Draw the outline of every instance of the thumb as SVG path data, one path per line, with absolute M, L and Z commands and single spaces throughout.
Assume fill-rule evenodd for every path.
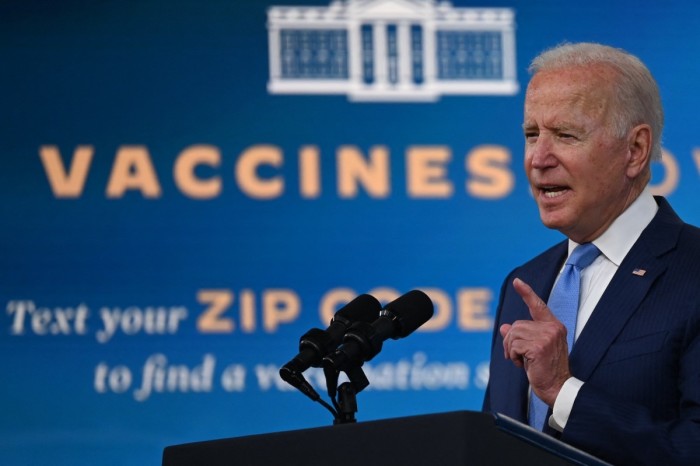
M 503 338 L 505 338 L 512 326 L 511 324 L 502 324 L 499 329 L 500 333 Z
M 528 308 L 533 321 L 539 321 L 543 322 L 558 321 L 554 315 L 543 300 L 534 292 L 530 286 L 519 278 L 515 278 L 513 282 L 514 289 L 521 297 Z

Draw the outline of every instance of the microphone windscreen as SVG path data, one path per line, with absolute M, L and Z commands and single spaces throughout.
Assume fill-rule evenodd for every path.
M 341 318 L 351 322 L 372 322 L 376 320 L 382 307 L 380 302 L 374 297 L 368 294 L 361 294 L 355 298 L 342 308 L 336 312 L 334 319 Z
M 386 305 L 385 309 L 395 316 L 397 324 L 397 334 L 392 338 L 396 339 L 405 337 L 410 334 L 431 318 L 434 312 L 432 300 L 423 292 L 419 290 L 412 290 Z

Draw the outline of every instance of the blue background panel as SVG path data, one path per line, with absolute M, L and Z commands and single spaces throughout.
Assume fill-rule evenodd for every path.
M 270 78 L 267 8 L 280 5 L 329 6 L 327 1 L 47 1 L 25 0 L 0 3 L 0 220 L 0 355 L 2 414 L 0 418 L 0 454 L 3 464 L 158 464 L 165 445 L 332 424 L 329 413 L 280 381 L 276 370 L 297 353 L 298 338 L 311 327 L 326 328 L 327 318 L 348 298 L 368 291 L 387 301 L 413 288 L 428 289 L 436 305 L 436 320 L 407 339 L 387 342 L 381 354 L 367 364 L 371 386 L 359 395 L 359 421 L 480 407 L 486 380 L 491 325 L 501 281 L 510 270 L 563 237 L 541 226 L 522 166 L 522 111 L 528 61 L 542 50 L 563 41 L 597 41 L 625 48 L 645 61 L 658 81 L 666 108 L 665 164 L 655 164 L 652 182 L 688 223 L 700 224 L 697 118 L 700 41 L 694 31 L 700 7 L 693 2 L 647 3 L 588 1 L 453 1 L 453 7 L 509 7 L 514 13 L 518 92 L 513 95 L 443 95 L 435 102 L 352 102 L 345 94 L 270 94 L 266 88 Z M 79 146 L 91 154 L 84 179 L 72 172 L 83 186 L 73 198 L 55 194 L 41 151 L 58 152 L 63 169 L 75 168 Z M 416 154 L 428 149 L 444 154 L 436 177 L 449 191 L 436 197 L 419 197 L 410 189 Z M 175 171 L 193 149 L 213 154 L 215 162 L 197 165 L 194 177 L 220 183 L 210 198 L 193 198 Z M 340 187 L 356 154 L 368 163 L 385 157 L 388 169 L 371 186 L 387 189 L 383 195 L 360 183 L 355 194 L 342 194 Z M 318 195 L 304 195 L 301 163 L 308 151 L 318 153 Z M 250 195 L 249 181 L 281 181 L 281 190 L 266 200 Z M 276 159 L 243 177 L 244 161 L 264 153 Z M 219 302 L 224 330 L 216 332 L 202 318 Z M 116 197 L 107 192 L 131 176 L 157 193 L 128 186 Z M 306 375 L 319 392 L 324 390 L 322 373 L 311 370 Z

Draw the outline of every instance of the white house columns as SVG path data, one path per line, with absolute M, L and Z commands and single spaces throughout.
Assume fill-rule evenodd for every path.
M 518 90 L 515 60 L 514 14 L 512 10 L 503 8 L 454 8 L 447 2 L 436 3 L 432 0 L 381 0 L 367 1 L 348 0 L 332 2 L 329 7 L 273 7 L 268 10 L 270 77 L 267 89 L 272 93 L 347 94 L 351 100 L 380 101 L 433 101 L 443 94 L 515 94 Z

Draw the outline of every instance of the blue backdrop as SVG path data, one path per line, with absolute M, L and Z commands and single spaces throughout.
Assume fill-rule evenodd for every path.
M 311 83 L 297 94 L 268 91 L 271 74 L 268 7 L 288 5 L 330 7 L 326 0 L 90 1 L 11 1 L 0 2 L 0 220 L 0 372 L 0 457 L 5 464 L 158 464 L 165 445 L 331 424 L 330 413 L 281 382 L 277 368 L 297 353 L 298 337 L 311 327 L 326 327 L 331 314 L 355 295 L 369 291 L 386 302 L 413 288 L 425 289 L 436 304 L 436 317 L 410 338 L 386 343 L 383 352 L 366 366 L 371 386 L 359 395 L 359 421 L 480 407 L 486 380 L 490 334 L 500 282 L 508 271 L 562 237 L 542 227 L 522 169 L 521 117 L 528 62 L 536 53 L 561 41 L 597 41 L 625 48 L 646 62 L 659 83 L 666 110 L 665 163 L 655 165 L 652 183 L 686 221 L 700 225 L 700 141 L 697 126 L 700 38 L 695 34 L 700 5 L 688 2 L 533 1 L 487 0 L 476 3 L 457 0 L 442 8 L 495 7 L 511 15 L 515 90 L 489 93 L 486 87 L 435 95 L 432 102 L 411 101 L 411 91 L 399 99 L 356 102 L 346 90 L 323 94 L 308 70 L 287 68 L 283 78 Z M 353 6 L 355 14 L 376 7 L 389 23 L 404 10 L 436 5 L 417 1 L 333 3 L 336 9 Z M 317 43 L 275 55 L 292 63 L 324 63 L 316 38 L 297 33 L 294 40 Z M 421 43 L 426 57 L 441 51 L 436 63 L 461 63 L 459 38 L 447 45 Z M 344 38 L 333 49 L 342 77 L 351 59 L 368 60 L 357 50 L 343 55 Z M 387 55 L 392 59 L 403 33 L 389 25 Z M 440 68 L 443 81 L 479 80 L 455 64 L 456 78 Z M 502 56 L 489 80 L 506 77 L 507 57 Z M 307 378 L 322 392 L 322 373 L 310 371 Z M 311 15 L 298 14 L 297 32 Z M 506 54 L 507 39 L 494 48 Z

